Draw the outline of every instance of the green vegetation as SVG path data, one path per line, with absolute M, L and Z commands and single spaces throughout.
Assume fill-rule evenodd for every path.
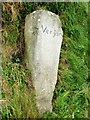
M 0 99 L 4 99 L 4 103 L 2 105 L 2 111 L 1 111 L 3 119 L 8 118 L 39 118 L 37 117 L 46 118 L 88 118 L 88 116 L 90 97 L 88 88 L 90 83 L 89 84 L 88 77 L 88 30 L 87 26 L 88 8 L 88 3 L 80 3 L 82 2 L 76 3 L 63 3 L 57 2 L 59 3 L 45 3 L 47 2 L 40 3 L 34 2 L 36 3 L 22 3 L 24 2 L 18 3 L 11 3 L 7 2 L 9 3 L 3 3 L 3 8 L 2 19 L 3 25 L 2 56 L 2 64 L 3 70 L 2 81 L 3 85 Z M 64 31 L 63 41 L 60 59 L 58 71 L 58 79 L 53 99 L 53 112 L 51 113 L 47 111 L 47 112 L 42 115 L 44 116 L 40 116 L 37 109 L 35 101 L 35 92 L 32 83 L 29 71 L 25 68 L 24 61 L 23 62 L 24 52 L 24 27 L 25 19 L 26 15 L 38 9 L 43 9 L 51 11 L 59 15 L 62 23 L 63 33 Z

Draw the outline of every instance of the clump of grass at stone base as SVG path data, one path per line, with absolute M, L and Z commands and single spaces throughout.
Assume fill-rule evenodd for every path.
M 8 62 L 9 63 L 5 63 L 5 66 L 3 70 L 3 78 L 2 82 L 3 84 L 2 95 L 2 99 L 7 101 L 2 106 L 2 117 L 3 119 L 8 118 L 31 118 L 29 117 L 34 118 L 39 116 L 35 101 L 35 92 L 33 87 L 30 89 L 29 90 L 26 83 L 25 85 L 25 80 L 27 80 L 29 79 L 30 82 L 29 75 L 29 71 L 25 70 L 22 65 L 16 63 Z

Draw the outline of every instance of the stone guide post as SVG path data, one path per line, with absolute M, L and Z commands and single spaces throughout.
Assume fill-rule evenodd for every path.
M 62 30 L 61 23 L 59 18 L 60 17 L 55 14 L 51 12 L 44 10 L 38 10 L 26 16 L 25 25 L 25 55 L 26 65 L 29 70 L 31 70 L 32 80 L 33 84 L 35 88 L 36 94 L 36 102 L 40 113 L 44 113 L 46 111 L 52 111 L 52 102 L 53 94 L 57 80 L 57 76 L 59 59 L 60 52 L 62 41 L 63 32 Z

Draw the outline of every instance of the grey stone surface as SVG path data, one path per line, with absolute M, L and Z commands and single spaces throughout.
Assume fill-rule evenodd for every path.
M 59 59 L 60 52 L 62 40 L 63 32 L 61 27 L 61 23 L 59 17 L 53 13 L 48 11 L 42 10 L 38 10 L 26 16 L 25 25 L 25 51 L 26 49 L 25 55 L 26 65 L 29 70 L 31 70 L 33 84 L 35 88 L 36 92 L 36 98 L 37 106 L 39 110 L 40 113 L 44 113 L 46 111 L 52 111 L 52 102 L 53 94 L 57 80 L 57 76 Z

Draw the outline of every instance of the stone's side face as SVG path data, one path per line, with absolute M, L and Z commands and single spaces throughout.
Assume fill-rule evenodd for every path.
M 27 68 L 31 70 L 33 84 L 35 88 L 36 92 L 36 98 L 37 106 L 39 110 L 40 113 L 44 113 L 46 111 L 52 111 L 52 102 L 53 94 L 57 80 L 57 76 L 59 59 L 60 51 L 61 47 L 62 39 L 63 32 L 61 27 L 61 23 L 58 16 L 51 12 L 43 10 L 37 10 L 39 11 L 34 11 L 34 12 L 28 15 L 27 15 L 25 23 L 25 41 L 26 51 L 25 56 Z

